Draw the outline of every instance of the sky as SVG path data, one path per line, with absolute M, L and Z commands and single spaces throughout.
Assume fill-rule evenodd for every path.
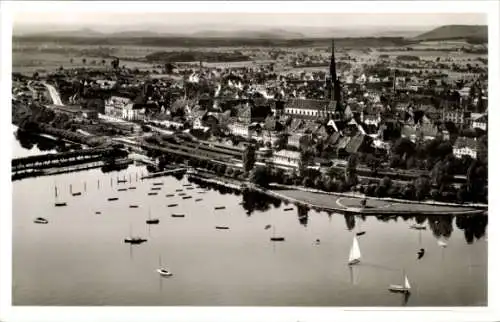
M 44 25 L 51 28 L 69 27 L 107 27 L 111 29 L 121 28 L 124 26 L 145 29 L 149 26 L 163 26 L 167 28 L 173 26 L 209 25 L 224 26 L 258 26 L 274 28 L 291 27 L 338 27 L 353 28 L 366 26 L 381 27 L 387 28 L 392 26 L 405 27 L 439 26 L 449 24 L 487 24 L 487 18 L 485 14 L 463 13 L 420 13 L 416 14 L 402 13 L 365 14 L 359 13 L 352 14 L 346 13 L 252 13 L 142 13 L 122 13 L 88 12 L 81 13 L 75 12 L 24 12 L 20 14 L 14 14 L 13 21 L 15 27 L 24 27 Z

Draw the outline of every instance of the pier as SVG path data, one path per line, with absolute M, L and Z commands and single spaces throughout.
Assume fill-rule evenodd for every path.
M 127 154 L 125 151 L 111 147 L 105 148 L 96 148 L 60 153 L 39 155 L 13 159 L 11 163 L 13 174 L 17 174 L 52 168 L 69 166 L 70 165 L 86 163 L 97 161 L 102 161 L 103 158 L 112 157 L 123 156 Z

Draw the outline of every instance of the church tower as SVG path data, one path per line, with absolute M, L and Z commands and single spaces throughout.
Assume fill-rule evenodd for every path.
M 335 119 L 343 119 L 343 111 L 341 101 L 341 89 L 340 82 L 337 76 L 336 67 L 335 53 L 335 49 L 334 40 L 332 40 L 332 48 L 330 65 L 329 76 L 327 80 L 327 90 L 328 88 L 327 98 L 330 102 L 328 106 L 328 111 L 331 116 L 332 112 L 335 116 Z
M 330 77 L 333 83 L 333 97 L 330 96 L 330 100 L 335 100 L 333 101 L 340 102 L 341 100 L 341 91 L 340 82 L 337 76 L 336 70 L 335 51 L 334 41 L 332 39 L 332 49 L 330 67 Z

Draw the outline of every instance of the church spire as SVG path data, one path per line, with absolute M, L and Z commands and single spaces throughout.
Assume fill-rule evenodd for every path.
M 330 71 L 330 79 L 335 82 L 337 78 L 336 71 L 336 66 L 335 55 L 334 50 L 335 52 L 334 40 L 332 40 L 332 50 L 331 54 Z
M 334 40 L 332 40 L 332 50 L 330 68 L 330 76 L 333 83 L 333 98 L 331 97 L 329 98 L 339 103 L 341 100 L 341 93 L 340 82 L 337 76 L 336 70 L 335 51 Z

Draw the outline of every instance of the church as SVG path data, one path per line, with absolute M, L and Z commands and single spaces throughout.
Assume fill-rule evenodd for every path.
M 290 99 L 281 104 L 281 108 L 276 107 L 276 115 L 279 116 L 284 115 L 302 119 L 317 120 L 325 122 L 331 119 L 338 121 L 344 121 L 344 108 L 342 104 L 341 93 L 341 87 L 339 78 L 337 77 L 335 55 L 334 41 L 332 39 L 332 48 L 329 75 L 326 80 L 326 91 L 325 95 L 326 99 L 321 100 L 315 99 Z

